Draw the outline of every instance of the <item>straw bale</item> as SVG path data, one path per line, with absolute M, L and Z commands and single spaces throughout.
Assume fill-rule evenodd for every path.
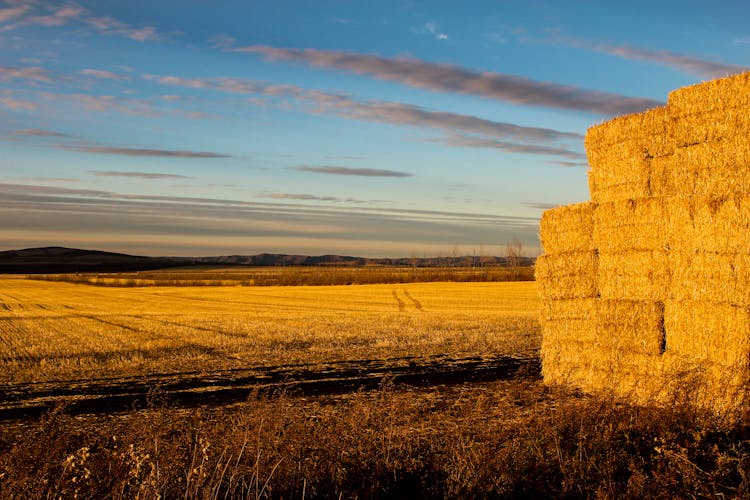
M 674 353 L 700 361 L 705 360 L 721 365 L 744 367 L 750 358 L 750 314 L 747 307 L 739 307 L 729 304 L 718 304 L 701 301 L 678 301 L 670 300 L 665 303 L 664 314 L 665 329 L 667 333 L 666 342 L 667 350 Z
M 598 286 L 601 297 L 605 299 L 648 300 L 663 300 L 667 298 L 670 284 L 670 271 L 669 260 L 667 252 L 658 250 L 635 250 L 619 252 L 600 252 L 598 267 Z
M 674 90 L 669 94 L 667 107 L 675 114 L 684 115 L 708 110 L 732 108 L 750 104 L 750 72 L 740 74 Z
M 674 156 L 674 167 L 670 173 L 671 194 L 683 196 L 727 196 L 743 194 L 750 192 L 750 144 L 745 137 L 729 140 L 709 142 L 677 149 Z M 744 134 L 750 134 L 750 127 Z
M 596 204 L 627 199 L 642 198 L 651 196 L 651 160 L 639 160 L 620 164 L 607 169 L 599 168 L 589 168 L 588 173 L 588 181 L 591 200 Z
M 700 252 L 717 253 L 750 253 L 750 198 L 737 196 L 717 198 L 696 196 L 688 198 L 674 198 L 669 200 L 670 224 L 670 244 L 674 251 L 692 253 Z
M 570 341 L 551 344 L 542 343 L 542 373 L 545 384 L 562 384 L 574 386 L 589 392 L 595 392 L 606 390 L 611 385 L 613 378 L 610 361 L 613 356 L 617 354 L 614 350 L 603 349 L 580 342 Z
M 694 253 L 673 252 L 670 256 L 670 261 L 672 272 L 672 281 L 670 285 L 670 298 L 677 300 L 703 300 L 716 303 L 725 303 L 743 306 L 750 305 L 750 254 L 724 254 L 704 252 Z
M 676 186 L 685 180 L 677 176 L 682 176 L 682 170 L 679 168 L 674 155 L 666 155 L 664 156 L 656 157 L 650 160 L 649 171 L 649 184 L 648 188 L 649 196 L 658 197 L 669 197 L 679 195 Z
M 654 108 L 640 113 L 618 117 L 590 128 L 587 132 L 584 142 L 590 161 L 593 153 L 594 162 L 589 164 L 594 168 L 599 166 L 598 159 L 621 157 L 623 152 L 629 150 L 637 152 L 636 156 L 647 157 L 661 156 L 670 153 L 674 148 L 674 142 L 671 136 L 672 127 L 672 119 L 670 111 L 667 106 Z
M 589 202 L 575 204 L 553 208 L 544 212 L 540 224 L 540 237 L 542 245 L 546 253 L 557 253 L 575 251 L 589 251 L 595 249 L 592 238 L 593 226 L 593 204 Z
M 594 211 L 594 221 L 593 242 L 598 249 L 603 252 L 618 252 L 630 250 L 665 250 L 668 246 L 668 204 L 664 199 L 651 197 L 610 202 L 597 205 Z
M 743 132 L 747 132 L 750 125 L 750 106 L 746 105 L 740 107 L 705 110 L 694 113 L 682 115 L 675 119 L 673 133 L 675 146 L 679 148 L 703 143 L 737 139 Z
M 542 302 L 540 317 L 540 321 L 545 341 L 552 342 L 564 342 L 575 341 L 592 343 L 597 340 L 596 305 L 596 299 L 589 298 L 585 299 L 559 300 L 547 300 Z
M 596 343 L 599 347 L 613 349 L 619 351 L 618 362 L 621 370 L 625 366 L 647 372 L 649 368 L 645 365 L 641 366 L 642 361 L 639 355 L 659 355 L 663 352 L 664 330 L 664 303 L 657 301 L 605 300 L 599 300 L 597 306 L 597 315 L 596 319 L 598 338 Z
M 569 252 L 557 254 L 546 254 L 536 258 L 535 273 L 539 291 L 542 298 L 555 299 L 578 298 L 594 297 L 598 295 L 597 282 L 597 271 L 598 259 L 596 251 L 587 251 L 583 252 Z

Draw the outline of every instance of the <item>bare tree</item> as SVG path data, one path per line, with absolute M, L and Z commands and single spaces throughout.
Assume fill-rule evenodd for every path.
M 505 249 L 505 255 L 506 265 L 510 270 L 511 275 L 513 278 L 517 278 L 519 274 L 519 269 L 521 264 L 523 245 L 516 237 L 511 242 L 507 243 Z

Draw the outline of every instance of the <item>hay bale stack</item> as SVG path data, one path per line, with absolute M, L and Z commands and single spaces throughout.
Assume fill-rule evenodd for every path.
M 746 395 L 750 376 L 750 129 L 750 73 L 672 91 L 666 106 L 615 119 L 590 129 L 586 136 L 591 201 L 545 212 L 539 229 L 545 254 L 538 259 L 536 274 L 542 299 L 543 374 L 547 383 L 568 383 L 589 391 L 608 391 L 640 401 L 668 401 L 686 379 L 694 385 L 690 394 L 697 404 L 723 412 L 735 410 Z

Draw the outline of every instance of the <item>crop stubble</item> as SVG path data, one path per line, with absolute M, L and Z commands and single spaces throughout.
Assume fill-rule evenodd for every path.
M 534 353 L 539 344 L 538 301 L 535 283 L 433 283 L 315 287 L 182 287 L 106 288 L 64 283 L 52 283 L 4 277 L 0 279 L 0 302 L 6 306 L 0 309 L 0 364 L 3 384 L 152 374 L 244 368 L 258 366 L 396 358 L 400 357 L 528 355 Z

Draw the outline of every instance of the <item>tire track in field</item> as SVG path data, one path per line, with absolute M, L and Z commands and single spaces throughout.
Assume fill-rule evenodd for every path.
M 393 297 L 396 301 L 398 305 L 398 308 L 399 312 L 404 312 L 406 307 L 406 303 L 399 298 L 396 290 L 393 290 L 392 293 Z
M 422 311 L 423 311 L 423 307 L 420 301 L 416 299 L 410 294 L 408 290 L 403 290 L 404 295 L 410 300 L 411 300 L 417 310 Z
M 142 376 L 5 384 L 0 384 L 0 390 L 5 396 L 0 402 L 0 420 L 35 418 L 59 404 L 65 404 L 65 410 L 71 414 L 127 412 L 148 406 L 150 395 L 155 388 L 162 392 L 170 406 L 182 407 L 220 406 L 246 401 L 250 398 L 281 391 L 290 391 L 296 395 L 317 396 L 353 393 L 363 390 L 376 390 L 385 379 L 402 386 L 427 387 L 472 384 L 524 377 L 538 379 L 541 365 L 539 357 L 497 356 L 490 358 L 475 357 L 457 358 L 447 355 L 382 359 L 364 359 L 324 363 L 264 366 L 224 370 L 208 373 L 201 371 L 172 372 Z

